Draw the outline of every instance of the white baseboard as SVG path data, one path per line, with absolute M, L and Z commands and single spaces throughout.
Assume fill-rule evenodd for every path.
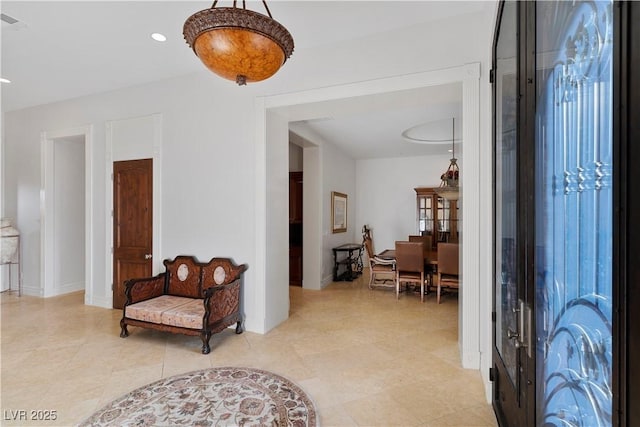
M 321 284 L 321 288 L 325 288 L 327 286 L 332 282 L 333 282 L 333 274 L 326 276 L 322 279 Z
M 84 281 L 73 282 L 64 284 L 54 289 L 54 296 L 63 295 L 74 292 L 81 291 L 85 291 L 85 285 Z
M 258 320 L 251 316 L 245 316 L 243 325 L 245 331 L 261 334 L 265 334 L 266 333 L 264 325 L 264 321 L 261 323 L 257 321 Z
M 112 309 L 113 307 L 113 301 L 111 296 L 107 297 L 97 297 L 93 296 L 92 301 L 88 301 L 86 298 L 85 300 L 85 305 L 95 306 L 103 308 Z
M 22 290 L 22 294 L 25 295 L 31 296 L 42 297 L 44 296 L 44 292 L 42 288 L 38 286 L 34 286 L 24 285 L 23 283 Z

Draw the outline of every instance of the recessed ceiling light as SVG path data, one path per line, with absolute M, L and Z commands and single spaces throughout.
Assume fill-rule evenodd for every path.
M 12 82 L 8 79 L 4 78 L 0 78 L 0 82 L 3 83 L 10 83 Z
M 153 39 L 159 42 L 163 42 L 167 40 L 166 36 L 160 33 L 154 33 L 150 35 Z

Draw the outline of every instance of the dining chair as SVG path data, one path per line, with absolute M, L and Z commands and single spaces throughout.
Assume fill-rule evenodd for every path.
M 408 237 L 410 242 L 424 242 L 426 252 L 427 251 L 431 251 L 432 249 L 432 236 L 430 235 L 409 235 Z
M 410 242 L 423 242 L 424 248 L 425 253 L 432 251 L 432 235 L 409 235 L 408 237 Z M 425 265 L 425 275 L 429 278 L 429 282 L 427 286 L 427 291 L 428 293 L 429 287 L 433 287 L 433 276 L 436 271 L 435 265 L 427 262 Z
M 382 279 L 382 285 L 387 282 L 385 281 L 393 280 L 395 273 L 395 269 L 396 261 L 393 259 L 385 259 L 377 257 L 373 248 L 373 242 L 369 231 L 363 238 L 363 243 L 365 247 L 369 261 L 370 273 L 369 288 L 373 290 L 373 286 L 380 283 L 376 281 L 376 277 L 381 276 L 386 278 Z
M 441 288 L 458 289 L 459 287 L 459 243 L 438 243 L 438 268 L 437 301 L 438 305 L 441 301 Z
M 424 302 L 425 267 L 424 262 L 424 251 L 423 242 L 395 241 L 396 257 L 396 297 L 399 298 L 400 288 L 400 283 L 413 283 L 420 284 L 421 292 L 421 301 Z

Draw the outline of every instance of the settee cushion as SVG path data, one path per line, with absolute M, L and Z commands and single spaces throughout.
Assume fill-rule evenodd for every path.
M 194 301 L 192 298 L 183 297 L 168 295 L 163 295 L 158 297 L 125 306 L 125 316 L 129 318 L 153 323 L 162 324 L 162 314 L 169 310 L 174 309 Z M 202 306 L 202 300 L 198 300 Z
M 203 301 L 202 299 L 191 299 L 191 301 L 177 307 L 167 310 L 162 313 L 162 324 L 186 328 L 197 329 L 202 329 L 203 325 L 203 319 L 205 311 Z

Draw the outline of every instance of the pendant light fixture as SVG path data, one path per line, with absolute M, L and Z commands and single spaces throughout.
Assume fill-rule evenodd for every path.
M 458 200 L 459 196 L 459 168 L 457 164 L 457 160 L 455 157 L 455 117 L 452 120 L 452 158 L 450 159 L 450 163 L 446 171 L 441 176 L 441 183 L 439 187 L 435 189 L 436 193 L 441 197 L 448 200 Z
M 218 0 L 215 0 L 211 8 L 196 12 L 185 21 L 183 29 L 185 40 L 208 69 L 223 78 L 236 81 L 239 85 L 264 80 L 274 75 L 291 55 L 294 49 L 293 37 L 285 27 L 273 19 L 265 0 L 262 2 L 269 16 L 246 9 L 246 2 L 242 0 L 242 8 L 237 7 L 237 1 L 233 0 L 233 7 L 216 7 Z

